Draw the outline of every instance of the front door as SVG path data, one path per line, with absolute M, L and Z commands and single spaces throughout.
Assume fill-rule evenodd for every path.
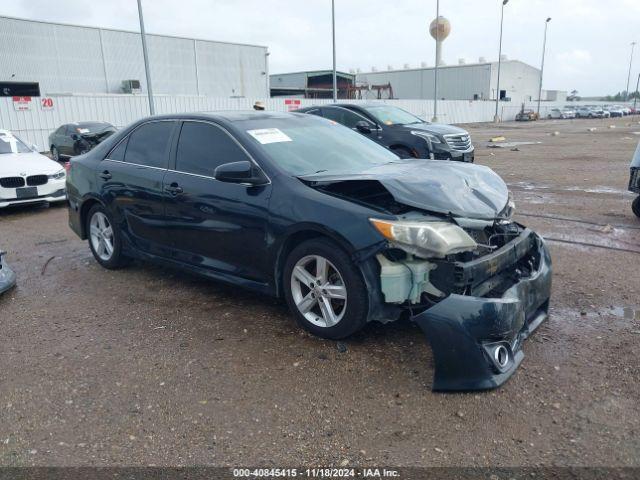
M 114 216 L 114 220 L 131 245 L 141 251 L 157 255 L 167 256 L 169 251 L 167 244 L 167 237 L 164 227 L 163 182 L 167 169 L 173 131 L 179 123 L 175 121 L 151 121 L 140 126 L 114 148 L 100 164 L 97 173 L 97 181 L 104 201 Z
M 181 129 L 175 155 L 175 168 L 167 173 L 164 180 L 165 196 L 165 211 L 167 228 L 174 250 L 173 254 L 178 260 L 213 271 L 223 276 L 228 274 L 262 283 L 270 281 L 265 254 L 267 241 L 268 207 L 271 185 L 254 186 L 216 181 L 214 177 L 215 168 L 222 164 L 250 159 L 247 153 L 227 131 L 212 123 L 201 121 L 185 121 Z

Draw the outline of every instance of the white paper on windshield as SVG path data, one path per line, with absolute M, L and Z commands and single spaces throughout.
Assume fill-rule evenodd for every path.
M 293 140 L 279 129 L 275 128 L 267 128 L 269 129 L 264 129 L 248 130 L 247 132 L 259 142 L 262 144 L 267 144 L 285 142 L 290 142 Z
M 88 133 L 90 130 L 86 128 L 77 128 L 77 131 L 82 134 Z

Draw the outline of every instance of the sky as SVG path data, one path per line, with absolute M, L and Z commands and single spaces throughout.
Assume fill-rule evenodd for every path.
M 582 96 L 613 94 L 626 88 L 632 40 L 637 42 L 630 86 L 632 92 L 640 70 L 640 0 L 510 0 L 504 10 L 503 55 L 540 67 L 545 19 L 552 16 L 548 32 L 543 89 L 575 90 Z M 331 0 L 143 0 L 146 32 L 269 46 L 269 73 L 322 69 L 330 69 L 332 64 L 331 35 Z M 406 64 L 416 67 L 422 62 L 434 65 L 435 43 L 428 33 L 428 25 L 435 16 L 437 0 L 336 0 L 336 20 L 337 68 L 344 71 L 360 68 L 363 72 L 375 67 L 382 71 L 389 65 L 400 69 Z M 497 60 L 501 0 L 440 0 L 440 14 L 449 19 L 453 30 L 443 45 L 443 59 L 448 64 L 457 64 L 460 57 L 473 64 L 481 56 L 489 60 Z M 1 0 L 0 15 L 107 28 L 139 30 L 136 0 L 110 0 L 100 2 L 81 0 Z

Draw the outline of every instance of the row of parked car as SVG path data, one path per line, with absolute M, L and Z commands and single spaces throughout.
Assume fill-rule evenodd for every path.
M 619 105 L 605 105 L 601 106 L 593 105 L 584 105 L 579 107 L 566 106 L 562 108 L 555 108 L 551 109 L 546 118 L 553 119 L 593 118 L 600 118 L 621 117 L 637 113 L 633 108 Z

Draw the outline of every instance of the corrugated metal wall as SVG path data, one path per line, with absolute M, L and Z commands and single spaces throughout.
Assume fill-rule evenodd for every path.
M 62 124 L 78 121 L 97 120 L 107 121 L 118 127 L 122 127 L 149 114 L 147 97 L 143 95 L 84 95 L 80 96 L 53 96 L 54 108 L 46 111 L 41 106 L 41 99 L 33 97 L 30 110 L 16 111 L 11 98 L 0 97 L 0 129 L 8 129 L 26 141 L 38 145 L 41 150 L 48 150 L 48 135 Z M 154 98 L 157 113 L 203 112 L 221 110 L 249 110 L 257 100 L 264 101 L 269 111 L 288 111 L 290 107 L 285 101 L 285 97 L 267 99 L 263 98 L 223 98 L 196 96 L 173 96 L 159 95 Z M 493 121 L 495 103 L 463 101 L 441 101 L 437 104 L 440 123 L 468 123 Z M 433 115 L 433 100 L 384 100 L 380 102 L 398 106 L 426 120 L 430 120 Z M 500 102 L 500 112 L 504 121 L 512 121 L 522 106 L 517 102 Z M 300 99 L 300 107 L 332 103 L 332 100 Z M 546 116 L 549 110 L 557 106 L 564 106 L 566 102 L 546 102 L 541 108 L 541 116 Z M 531 103 L 527 107 L 535 109 L 535 104 Z M 598 102 L 585 102 L 593 105 Z
M 478 100 L 488 100 L 495 97 L 495 73 L 497 69 L 497 63 L 489 63 L 462 65 L 451 65 L 440 67 L 438 71 L 438 98 L 452 100 L 473 100 L 477 94 Z M 357 82 L 377 85 L 391 83 L 395 99 L 433 99 L 435 71 L 432 67 L 423 69 L 413 69 L 360 73 L 356 75 Z M 540 71 L 536 68 L 515 60 L 510 60 L 502 63 L 501 74 L 501 89 L 507 90 L 507 96 L 511 97 L 513 101 L 526 101 L 530 98 L 537 99 L 539 77 Z
M 39 81 L 42 94 L 63 93 L 120 93 L 122 80 L 139 80 L 144 92 L 146 87 L 141 41 L 139 33 L 38 22 L 0 16 L 0 78 L 18 81 Z M 148 35 L 149 60 L 154 93 L 162 94 L 228 96 L 267 96 L 267 47 L 245 45 L 154 35 Z

